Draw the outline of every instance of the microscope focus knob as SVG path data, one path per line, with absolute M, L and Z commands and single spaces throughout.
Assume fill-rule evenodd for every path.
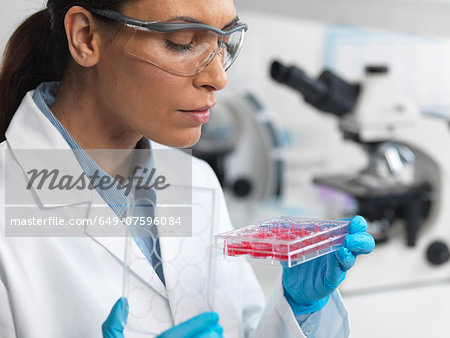
M 435 241 L 437 242 L 434 242 L 428 247 L 427 252 L 427 258 L 430 263 L 434 265 L 439 265 L 444 263 L 448 261 L 450 257 L 450 254 L 448 246 L 444 243 L 440 241 Z
M 252 183 L 251 179 L 242 177 L 233 182 L 232 189 L 235 195 L 242 198 L 246 197 L 250 195 L 253 189 Z

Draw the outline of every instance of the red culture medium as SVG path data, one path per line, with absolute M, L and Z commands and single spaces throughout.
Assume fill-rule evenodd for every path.
M 262 259 L 270 259 L 281 262 L 289 267 L 294 266 L 314 258 L 336 250 L 343 245 L 343 241 L 348 233 L 349 225 L 349 221 L 335 220 L 306 219 L 302 218 L 282 216 L 259 222 L 256 224 L 221 234 L 216 236 L 216 240 L 220 241 L 225 256 L 232 257 L 248 255 L 253 258 Z

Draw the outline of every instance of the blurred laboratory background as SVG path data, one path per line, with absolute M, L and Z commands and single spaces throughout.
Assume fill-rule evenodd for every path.
M 241 55 L 229 72 L 229 86 L 220 94 L 209 123 L 204 126 L 201 140 L 193 149 L 193 153 L 211 163 L 223 185 L 232 220 L 237 229 L 260 220 L 280 215 L 305 217 L 342 218 L 361 213 L 369 222 L 369 232 L 376 238 L 377 246 L 372 255 L 360 257 L 340 289 L 349 311 L 353 338 L 397 337 L 450 337 L 450 250 L 450 24 L 450 0 L 236 0 L 239 17 L 250 26 Z M 20 21 L 43 6 L 43 0 L 16 0 L 2 6 L 0 17 L 0 51 Z M 280 270 L 279 266 L 251 262 L 266 294 L 270 293 Z

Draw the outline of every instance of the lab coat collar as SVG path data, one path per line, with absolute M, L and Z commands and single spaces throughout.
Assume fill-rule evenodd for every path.
M 29 153 L 20 150 L 64 150 L 69 156 L 64 157 L 67 162 L 63 164 L 65 168 L 71 168 L 70 173 L 76 175 L 81 175 L 83 171 L 74 155 L 70 156 L 69 152 L 71 149 L 63 137 L 39 109 L 33 99 L 33 95 L 34 91 L 30 91 L 25 96 L 21 104 L 15 114 L 5 134 L 7 142 L 13 155 L 25 173 L 37 168 L 40 162 L 45 167 L 45 159 L 37 156 L 30 158 Z M 54 207 L 57 200 L 57 206 L 73 205 L 90 202 L 91 196 L 89 189 L 73 191 L 55 189 L 50 195 L 45 189 L 36 189 L 32 188 L 41 203 L 43 207 Z M 47 152 L 47 156 L 51 155 Z
M 14 116 L 5 134 L 8 142 L 12 149 L 70 149 L 70 147 L 59 132 L 38 108 L 33 99 L 34 91 L 31 91 L 26 94 Z

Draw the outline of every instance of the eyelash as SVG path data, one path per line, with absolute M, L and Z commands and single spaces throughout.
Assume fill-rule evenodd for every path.
M 166 47 L 170 50 L 177 52 L 182 52 L 189 51 L 193 49 L 193 45 L 191 44 L 185 44 L 187 45 L 181 44 L 177 44 L 172 42 L 168 40 L 166 40 Z
M 166 48 L 167 48 L 172 51 L 177 52 L 182 52 L 191 51 L 193 48 L 193 44 L 177 44 L 169 40 L 166 40 Z M 220 42 L 218 43 L 219 47 L 222 46 L 226 47 L 224 49 L 228 50 L 229 46 L 229 43 L 225 42 Z
M 221 46 L 225 47 L 224 49 L 228 50 L 230 45 L 229 44 L 228 42 L 223 42 L 223 41 L 219 43 L 218 42 L 219 47 L 223 47 Z

